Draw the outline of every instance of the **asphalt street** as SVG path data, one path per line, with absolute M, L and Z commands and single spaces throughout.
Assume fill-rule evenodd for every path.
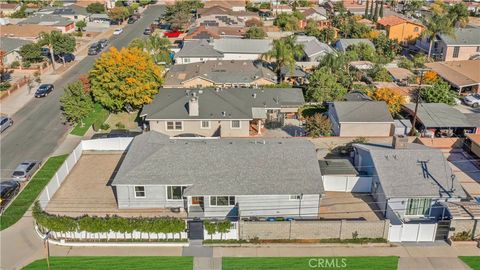
M 17 164 L 25 160 L 40 160 L 44 161 L 52 153 L 69 131 L 70 127 L 64 124 L 64 120 L 61 112 L 59 99 L 66 85 L 78 79 L 80 75 L 87 74 L 93 65 L 98 56 L 87 56 L 73 67 L 63 74 L 54 84 L 55 90 L 46 97 L 39 99 L 33 99 L 13 116 L 15 123 L 12 127 L 8 129 L 2 134 L 0 142 L 0 152 L 1 157 L 0 161 L 1 175 L 2 180 L 8 178 L 15 168 Z M 143 17 L 134 24 L 128 25 L 124 28 L 124 32 L 118 36 L 113 36 L 110 40 L 110 45 L 119 48 L 126 47 L 130 41 L 137 37 L 141 37 L 145 28 L 164 12 L 164 6 L 155 5 L 150 7 L 143 13 Z

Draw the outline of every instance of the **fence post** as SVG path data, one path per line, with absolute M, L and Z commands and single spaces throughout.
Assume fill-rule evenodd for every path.
M 340 222 L 339 237 L 340 240 L 342 240 L 342 236 L 343 224 L 344 221 L 343 218 Z

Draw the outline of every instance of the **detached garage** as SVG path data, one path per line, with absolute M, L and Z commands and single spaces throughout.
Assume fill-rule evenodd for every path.
M 371 189 L 372 178 L 367 176 L 361 176 L 353 166 L 349 160 L 345 159 L 332 159 L 328 160 L 320 160 L 319 162 L 324 188 L 325 191 L 342 192 L 369 193 Z

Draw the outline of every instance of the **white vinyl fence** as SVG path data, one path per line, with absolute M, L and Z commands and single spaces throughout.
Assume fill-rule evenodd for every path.
M 428 223 L 408 224 L 404 224 L 398 225 L 390 225 L 388 239 L 391 242 L 431 242 L 435 241 L 436 230 L 437 228 L 437 223 Z
M 217 240 L 224 239 L 222 240 L 229 239 L 233 239 L 238 240 L 239 238 L 239 234 L 238 229 L 239 223 L 237 222 L 231 222 L 231 227 L 229 232 L 224 234 L 216 233 L 212 235 L 208 234 L 208 233 L 204 228 L 204 240 L 211 240 L 209 239 Z
M 335 176 L 327 175 L 322 177 L 323 182 L 325 191 L 342 192 L 358 192 L 363 193 L 372 191 L 371 190 L 372 177 L 356 176 Z

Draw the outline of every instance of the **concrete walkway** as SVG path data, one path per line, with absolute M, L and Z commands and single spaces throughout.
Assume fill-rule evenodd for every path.
M 400 257 L 398 266 L 397 270 L 454 270 L 452 269 L 459 270 L 470 270 L 472 269 L 457 258 L 430 257 L 425 258 L 411 257 Z

